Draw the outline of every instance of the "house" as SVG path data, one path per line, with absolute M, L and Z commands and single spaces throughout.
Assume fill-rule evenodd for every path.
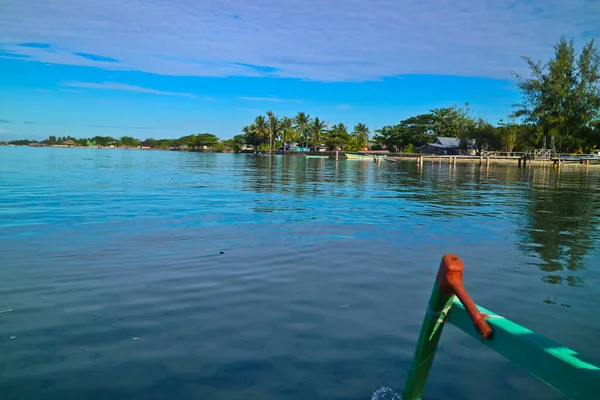
M 69 147 L 76 145 L 76 143 L 69 139 L 65 141 L 62 144 L 65 146 L 71 146 Z
M 464 147 L 461 150 L 461 141 L 459 138 L 447 137 L 437 137 L 435 142 L 427 144 L 423 149 L 423 153 L 429 154 L 444 155 L 448 155 L 471 154 L 472 152 L 473 145 L 472 141 L 468 141 L 466 150 Z

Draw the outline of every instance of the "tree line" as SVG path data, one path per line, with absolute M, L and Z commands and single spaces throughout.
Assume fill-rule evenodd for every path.
M 463 146 L 473 147 L 480 153 L 485 150 L 499 150 L 509 152 L 536 149 L 554 144 L 556 151 L 585 153 L 600 148 L 600 54 L 592 39 L 577 53 L 574 42 L 561 38 L 554 48 L 554 54 L 547 62 L 535 61 L 528 57 L 523 57 L 529 71 L 528 77 L 515 73 L 516 84 L 521 93 L 521 99 L 506 118 L 493 125 L 484 118 L 473 116 L 467 103 L 463 106 L 454 105 L 443 108 L 437 108 L 376 130 L 373 136 L 365 124 L 359 123 L 351 130 L 343 123 L 332 124 L 318 117 L 313 118 L 305 112 L 299 112 L 295 117 L 279 117 L 270 111 L 256 117 L 252 123 L 242 128 L 240 134 L 224 141 L 209 133 L 189 135 L 176 139 L 147 139 L 143 141 L 127 136 L 117 138 L 96 136 L 88 139 L 49 136 L 42 144 L 61 144 L 69 140 L 79 145 L 95 144 L 105 146 L 110 143 L 117 146 L 137 147 L 142 145 L 153 148 L 191 148 L 208 147 L 217 151 L 238 151 L 245 147 L 274 152 L 281 148 L 286 149 L 293 144 L 302 148 L 324 146 L 329 149 L 360 150 L 369 146 L 373 149 L 387 149 L 400 152 L 415 152 L 438 137 L 449 137 L 458 138 Z M 8 142 L 12 144 L 28 144 L 34 142 L 25 140 Z

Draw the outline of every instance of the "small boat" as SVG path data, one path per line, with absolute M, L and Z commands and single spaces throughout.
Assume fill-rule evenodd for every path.
M 372 160 L 376 158 L 375 156 L 365 155 L 361 154 L 349 153 L 345 153 L 346 157 L 350 160 Z
M 306 159 L 307 158 L 313 158 L 318 159 L 329 158 L 329 156 L 312 155 L 304 155 Z
M 597 398 L 600 391 L 600 367 L 587 360 L 575 351 L 553 341 L 474 303 L 463 286 L 463 263 L 457 255 L 447 253 L 442 259 L 424 317 L 411 368 L 406 381 L 402 400 L 421 400 L 425 386 L 445 324 L 452 324 L 467 334 L 478 339 L 481 345 L 498 353 L 523 368 L 535 377 L 570 399 L 588 399 Z M 470 352 L 476 352 L 475 347 L 469 348 Z

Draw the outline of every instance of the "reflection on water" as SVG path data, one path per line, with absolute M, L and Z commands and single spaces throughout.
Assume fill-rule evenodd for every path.
M 319 159 L 294 157 L 143 151 L 0 148 L 0 310 L 12 309 L 0 314 L 0 391 L 2 399 L 128 399 L 198 398 L 207 399 L 368 399 L 375 390 L 380 399 L 402 391 L 438 262 L 444 253 L 457 253 L 465 262 L 465 283 L 476 302 L 595 359 L 600 358 L 600 350 L 594 344 L 600 332 L 600 318 L 595 301 L 600 295 L 597 197 L 600 171 L 539 169 L 467 164 L 428 163 L 420 170 L 413 161 L 400 163 Z M 510 398 L 559 399 L 551 390 L 450 327 L 444 335 L 426 391 L 430 399 L 501 399 Z
M 526 251 L 534 251 L 541 258 L 540 268 L 547 273 L 543 278 L 545 282 L 553 284 L 565 283 L 571 286 L 582 286 L 584 282 L 583 278 L 577 275 L 577 271 L 585 267 L 585 256 L 594 249 L 598 239 L 598 213 L 600 202 L 596 189 L 600 186 L 600 174 L 581 171 L 573 172 L 566 176 L 562 174 L 550 173 L 546 170 L 534 170 L 531 177 L 534 189 L 529 191 L 530 200 L 527 223 L 522 230 L 524 235 L 523 246 Z

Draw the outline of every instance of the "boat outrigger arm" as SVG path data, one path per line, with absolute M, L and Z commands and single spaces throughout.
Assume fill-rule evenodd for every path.
M 570 399 L 585 399 L 600 398 L 600 368 L 585 360 L 576 352 L 475 304 L 465 290 L 462 282 L 463 264 L 459 257 L 453 254 L 443 256 L 420 333 L 411 368 L 403 393 L 403 400 L 418 400 L 422 398 L 426 382 L 445 323 L 451 323 L 466 333 L 481 340 L 482 344 L 522 367 L 536 377 Z

